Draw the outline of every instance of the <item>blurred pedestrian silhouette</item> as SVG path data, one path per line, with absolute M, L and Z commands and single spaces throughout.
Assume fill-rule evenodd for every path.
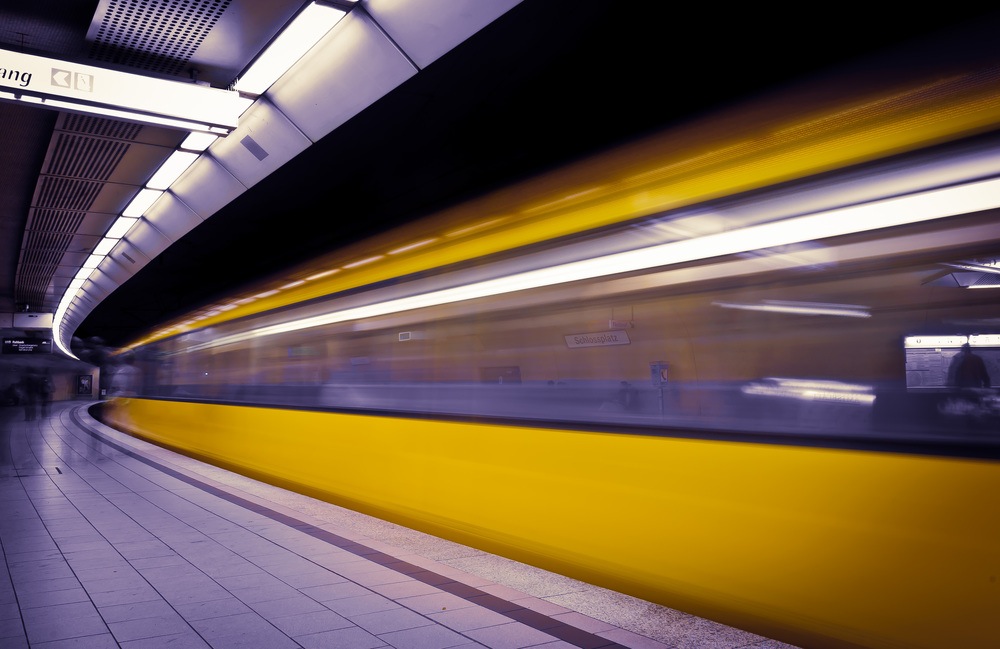
M 958 354 L 954 356 L 949 366 L 949 385 L 959 388 L 989 388 L 991 384 L 991 378 L 982 357 L 972 352 L 970 344 L 965 342 Z
M 621 381 L 618 396 L 618 401 L 624 411 L 633 411 L 637 409 L 638 405 L 638 392 L 632 384 L 624 380 Z
M 142 384 L 142 378 L 140 369 L 135 364 L 135 359 L 134 355 L 130 353 L 126 353 L 122 357 L 121 361 L 112 371 L 110 383 L 110 394 L 114 396 L 135 396 Z
M 50 370 L 46 368 L 40 377 L 39 388 L 39 400 L 42 416 L 48 416 L 50 410 L 50 406 L 54 390 L 54 386 Z
M 991 385 L 991 378 L 982 357 L 972 352 L 970 344 L 965 343 L 958 354 L 952 358 L 948 371 L 948 384 L 953 390 L 952 396 L 944 401 L 939 407 L 940 411 L 948 415 L 961 417 L 967 427 L 974 430 L 980 428 L 984 422 L 988 422 L 991 410 L 990 401 L 984 398 Z
M 32 367 L 27 367 L 23 373 L 20 382 L 21 387 L 20 392 L 25 414 L 25 420 L 34 420 L 38 414 L 38 408 L 42 394 L 42 384 L 43 378 L 38 370 Z

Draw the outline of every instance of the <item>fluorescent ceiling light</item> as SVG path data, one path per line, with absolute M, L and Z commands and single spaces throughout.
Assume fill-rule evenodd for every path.
M 140 219 L 136 217 L 130 217 L 120 216 L 108 231 L 105 236 L 109 239 L 120 239 L 126 236 L 128 232 Z
M 87 279 L 92 273 L 94 269 L 88 268 L 81 268 L 75 276 L 74 281 L 79 281 L 82 286 L 83 281 Z M 71 281 L 70 288 L 73 288 L 73 283 Z
M 90 269 L 96 269 L 97 267 L 105 257 L 105 255 L 91 254 L 81 268 Z
M 327 33 L 346 14 L 345 10 L 313 2 L 303 10 L 274 40 L 235 84 L 236 90 L 254 95 L 261 95 Z
M 123 217 L 141 217 L 149 207 L 162 195 L 163 191 L 159 190 L 146 189 L 142 189 L 135 197 L 122 213 Z
M 226 336 L 191 347 L 187 351 L 235 343 L 248 339 L 349 321 L 583 280 L 642 270 L 826 238 L 927 221 L 1000 207 L 1000 179 L 990 179 L 787 219 L 580 261 L 573 262 L 484 281 L 327 313 Z
M 180 145 L 182 149 L 200 152 L 205 150 L 219 138 L 217 134 L 200 132 L 191 132 Z
M 120 240 L 118 239 L 105 238 L 97 244 L 93 252 L 94 255 L 106 256 Z
M 199 156 L 199 153 L 177 150 L 172 153 L 170 157 L 163 163 L 146 184 L 146 188 L 157 190 L 166 190 L 182 173 L 188 169 Z

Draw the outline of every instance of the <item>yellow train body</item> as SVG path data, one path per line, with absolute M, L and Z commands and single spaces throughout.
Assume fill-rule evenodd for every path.
M 805 647 L 932 648 L 997 646 L 996 612 L 1000 606 L 1000 464 L 982 460 L 531 427 L 137 399 L 115 399 L 108 421 L 141 437 L 222 466 L 341 505 L 652 601 Z

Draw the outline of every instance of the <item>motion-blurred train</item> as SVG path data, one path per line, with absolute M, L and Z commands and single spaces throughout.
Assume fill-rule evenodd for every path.
M 1000 396 L 1000 92 L 997 69 L 968 68 L 872 86 L 860 83 L 769 100 L 699 121 L 466 203 L 324 257 L 153 332 L 124 351 L 102 418 L 136 435 L 291 489 L 629 594 L 805 647 L 992 647 L 1000 643 Z M 955 366 L 970 353 L 982 358 L 989 377 L 974 386 L 957 383 Z

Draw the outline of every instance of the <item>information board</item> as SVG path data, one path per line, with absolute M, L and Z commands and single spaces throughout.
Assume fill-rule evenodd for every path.
M 39 337 L 11 337 L 3 339 L 2 346 L 2 354 L 26 354 L 51 353 L 52 349 L 52 339 Z
M 931 389 L 950 388 L 952 381 L 950 377 L 952 363 L 964 344 L 969 343 L 971 352 L 981 357 L 985 364 L 993 386 L 1000 385 L 1000 335 L 995 334 L 937 336 L 908 336 L 904 340 L 906 385 L 908 389 Z

